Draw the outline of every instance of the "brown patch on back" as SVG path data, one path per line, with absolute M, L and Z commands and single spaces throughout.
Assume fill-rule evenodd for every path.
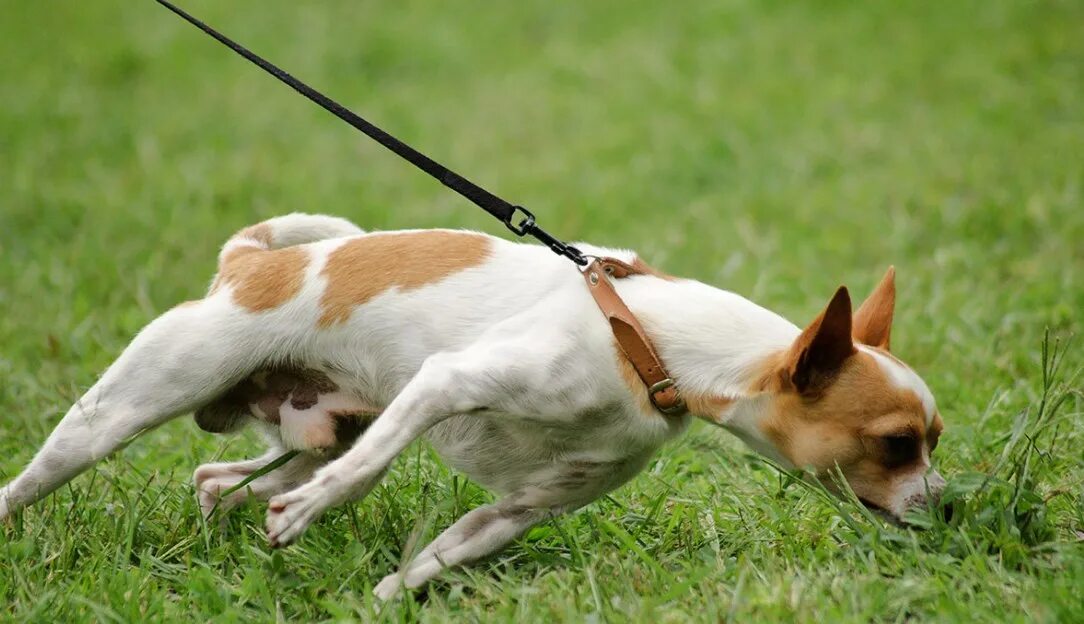
M 491 243 L 487 237 L 475 233 L 436 230 L 431 231 L 377 234 L 357 237 L 345 243 L 330 253 L 322 273 L 327 280 L 327 286 L 321 300 L 322 313 L 317 325 L 324 327 L 346 322 L 355 308 L 394 286 L 402 290 L 410 290 L 441 281 L 449 276 L 482 263 L 490 255 Z
M 305 269 L 309 260 L 308 252 L 303 247 L 291 247 L 275 250 L 266 250 L 253 247 L 237 247 L 226 254 L 222 260 L 219 274 L 210 292 L 215 292 L 223 283 L 232 286 L 232 298 L 239 305 L 253 312 L 265 311 L 279 306 L 296 296 L 303 285 Z

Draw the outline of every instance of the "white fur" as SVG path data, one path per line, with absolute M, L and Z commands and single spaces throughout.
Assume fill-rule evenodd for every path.
M 933 395 L 924 381 L 909 367 L 870 348 L 863 345 L 858 345 L 861 350 L 871 355 L 889 378 L 897 387 L 910 390 L 916 394 L 922 403 L 926 418 L 926 426 L 930 427 L 936 415 L 936 403 Z

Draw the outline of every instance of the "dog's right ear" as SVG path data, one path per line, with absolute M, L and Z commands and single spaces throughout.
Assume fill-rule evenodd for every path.
M 889 350 L 890 335 L 894 312 L 894 307 L 896 291 L 895 286 L 895 268 L 890 266 L 881 281 L 868 298 L 862 303 L 854 314 L 853 327 L 854 338 L 863 344 Z
M 821 314 L 804 330 L 791 347 L 787 359 L 787 371 L 790 384 L 800 394 L 815 394 L 822 390 L 841 368 L 846 360 L 856 352 L 852 337 L 852 315 L 851 302 L 847 288 L 841 285 Z

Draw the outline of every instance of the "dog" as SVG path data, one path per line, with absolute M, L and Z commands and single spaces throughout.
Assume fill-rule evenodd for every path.
M 22 473 L 0 491 L 0 519 L 41 498 L 141 433 L 191 411 L 202 428 L 221 433 L 255 421 L 273 440 L 266 455 L 249 461 L 201 465 L 194 474 L 202 511 L 232 508 L 249 495 L 268 500 L 266 531 L 272 547 L 290 544 L 327 508 L 364 497 L 409 444 L 424 433 L 446 462 L 498 495 L 497 501 L 468 512 L 374 589 L 381 600 L 422 585 L 444 570 L 494 553 L 541 521 L 582 507 L 626 482 L 643 469 L 655 452 L 697 417 L 732 432 L 753 449 L 785 468 L 807 468 L 830 488 L 852 490 L 863 504 L 898 522 L 909 508 L 934 504 L 945 482 L 930 464 L 943 424 L 932 394 L 920 377 L 888 350 L 896 291 L 892 268 L 855 313 L 846 287 L 839 288 L 821 313 L 803 329 L 736 294 L 652 270 L 630 251 L 579 246 L 587 255 L 614 257 L 641 269 L 613 285 L 644 327 L 676 382 L 688 411 L 672 416 L 657 411 L 574 265 L 543 248 L 461 230 L 410 230 L 367 233 L 341 218 L 294 213 L 243 229 L 224 245 L 208 296 L 172 308 L 145 327 L 88 392 L 75 402 Z M 221 494 L 287 450 L 302 451 L 285 465 L 223 498 Z

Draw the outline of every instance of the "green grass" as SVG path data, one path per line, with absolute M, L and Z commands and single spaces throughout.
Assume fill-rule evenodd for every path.
M 928 531 L 884 527 L 759 462 L 722 431 L 697 425 L 630 484 L 577 515 L 546 523 L 489 563 L 448 573 L 423 596 L 383 610 L 385 619 L 547 621 L 1078 621 L 1084 611 L 1084 401 L 1078 392 L 1083 350 L 1064 341 L 1082 329 L 1084 304 L 1084 4 L 1072 1 L 848 2 L 435 2 L 188 2 L 195 13 L 468 176 L 532 208 L 553 233 L 633 248 L 664 269 L 742 293 L 800 323 L 812 318 L 840 282 L 862 298 L 890 263 L 897 265 L 900 290 L 893 344 L 937 394 L 947 427 L 935 459 L 965 503 L 951 523 L 923 515 Z M 214 268 L 216 248 L 235 228 L 294 209 L 339 214 L 370 228 L 464 227 L 505 232 L 487 217 L 147 0 L 52 3 L 0 0 L 0 431 L 0 480 L 16 474 L 67 408 L 147 321 L 180 301 L 200 297 Z M 209 437 L 183 418 L 138 441 L 0 530 L 0 618 L 45 621 L 210 621 L 371 619 L 370 588 L 412 548 L 489 495 L 445 469 L 424 444 L 413 446 L 365 503 L 331 511 L 294 547 L 272 554 L 262 535 L 263 506 L 254 504 L 233 514 L 224 533 L 200 522 L 188 475 L 204 460 L 253 455 L 256 439 Z M 1056 380 L 1044 382 L 1043 338 L 1048 328 L 1064 354 Z

